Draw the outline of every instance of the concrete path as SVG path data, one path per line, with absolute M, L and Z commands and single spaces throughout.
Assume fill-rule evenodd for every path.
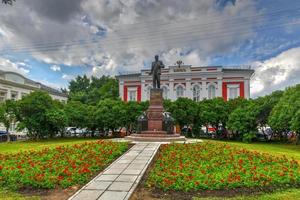
M 135 144 L 132 148 L 115 161 L 108 167 L 96 177 L 76 193 L 68 200 L 125 200 L 129 199 L 142 177 L 151 161 L 156 153 L 161 143 L 155 143 L 139 143 Z

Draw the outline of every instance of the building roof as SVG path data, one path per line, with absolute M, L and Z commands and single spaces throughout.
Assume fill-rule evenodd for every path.
M 46 91 L 51 94 L 63 97 L 68 97 L 68 95 L 62 92 L 57 89 L 52 88 L 43 84 L 32 80 L 27 78 L 21 74 L 20 74 L 16 72 L 0 70 L 0 79 L 7 81 L 5 82 L 10 82 L 22 87 L 22 86 L 26 86 L 29 87 L 34 90 L 35 89 L 40 89 Z M 24 80 L 24 83 L 21 83 L 15 82 L 11 80 L 7 80 L 5 76 L 7 74 L 12 74 Z

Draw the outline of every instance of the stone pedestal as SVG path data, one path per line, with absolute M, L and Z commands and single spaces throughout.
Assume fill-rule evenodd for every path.
M 166 134 L 166 132 L 162 130 L 163 117 L 163 113 L 164 111 L 163 106 L 162 89 L 151 89 L 150 96 L 150 103 L 149 107 L 147 111 L 148 125 L 148 133 L 151 132 L 155 133 Z
M 168 134 L 167 135 L 167 131 L 163 130 L 164 111 L 163 104 L 163 90 L 161 89 L 151 89 L 150 94 L 150 104 L 146 114 L 148 122 L 147 121 L 148 126 L 147 129 L 142 131 L 138 134 L 132 134 L 130 135 L 125 138 L 134 141 L 143 141 L 164 142 L 181 141 L 185 141 L 185 137 L 174 133 L 176 132 L 172 131 Z

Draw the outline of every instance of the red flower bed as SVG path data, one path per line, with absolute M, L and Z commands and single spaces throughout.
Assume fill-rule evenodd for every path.
M 226 144 L 220 144 L 205 142 L 206 143 L 188 144 L 180 144 L 162 145 L 159 157 L 149 175 L 147 182 L 148 187 L 156 187 L 165 190 L 171 189 L 176 190 L 192 191 L 201 189 L 206 190 L 222 189 L 242 187 L 278 186 L 283 185 L 300 185 L 300 165 L 298 161 L 294 160 L 290 160 L 285 157 L 276 157 L 272 155 L 260 153 L 232 147 Z
M 64 188 L 77 184 L 85 184 L 96 173 L 102 170 L 113 160 L 124 153 L 128 148 L 128 143 L 115 143 L 108 141 L 98 141 L 96 142 L 77 144 L 70 146 L 59 146 L 51 149 L 47 148 L 40 151 L 27 151 L 14 154 L 0 154 L 0 185 L 7 188 L 16 189 L 24 187 L 43 188 L 54 188 L 58 186 Z

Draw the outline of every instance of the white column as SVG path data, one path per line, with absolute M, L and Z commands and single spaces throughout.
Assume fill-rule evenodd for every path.
M 11 90 L 7 90 L 6 100 L 7 98 L 7 100 L 11 99 Z
M 245 79 L 247 80 L 244 80 L 244 86 L 245 98 L 248 99 L 250 98 L 250 83 L 249 79 Z
M 188 78 L 186 80 L 186 97 L 192 99 L 193 98 L 192 93 L 191 80 L 192 79 Z
M 169 79 L 169 87 L 170 91 L 169 92 L 169 99 L 172 101 L 176 100 L 175 99 L 174 83 L 174 80 L 173 79 Z
M 222 79 L 220 79 L 222 78 L 218 79 L 217 87 L 218 87 L 216 95 L 218 97 L 222 97 Z
M 208 99 L 208 91 L 207 90 L 206 77 L 202 82 L 201 98 L 203 101 L 204 98 Z
M 119 88 L 119 96 L 123 101 L 124 99 L 124 81 L 120 81 Z
M 145 89 L 147 89 L 145 85 L 145 80 L 142 80 L 141 83 L 141 91 L 142 95 L 141 98 L 142 101 L 146 101 L 147 99 L 147 90 Z

